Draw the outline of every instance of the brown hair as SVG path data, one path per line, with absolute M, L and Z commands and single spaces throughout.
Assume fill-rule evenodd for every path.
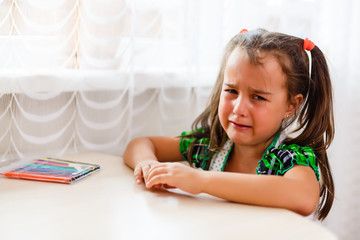
M 319 164 L 321 180 L 320 199 L 316 212 L 318 219 L 323 221 L 329 212 L 334 199 L 334 185 L 326 151 L 333 139 L 334 135 L 334 123 L 331 81 L 326 60 L 320 49 L 316 46 L 311 50 L 312 60 L 312 66 L 311 77 L 309 77 L 309 65 L 307 53 L 302 49 L 304 40 L 300 38 L 276 32 L 271 32 L 261 29 L 256 30 L 239 34 L 233 37 L 229 42 L 226 47 L 217 79 L 210 96 L 210 101 L 207 107 L 193 122 L 192 129 L 202 128 L 203 132 L 195 131 L 187 137 L 201 138 L 206 137 L 210 139 L 210 148 L 211 156 L 217 149 L 221 149 L 225 142 L 227 135 L 220 123 L 218 112 L 218 108 L 224 76 L 224 70 L 229 56 L 235 48 L 239 48 L 246 52 L 250 60 L 254 64 L 259 64 L 261 59 L 259 54 L 260 52 L 269 54 L 275 57 L 281 66 L 283 71 L 287 77 L 287 86 L 289 99 L 293 96 L 301 93 L 305 99 L 295 115 L 289 119 L 284 121 L 282 127 L 279 131 L 283 130 L 295 122 L 297 122 L 297 127 L 293 132 L 297 133 L 296 137 L 284 139 L 284 144 L 290 144 L 294 143 L 303 146 L 310 146 L 314 151 Z M 193 146 L 191 144 L 189 152 L 190 154 Z

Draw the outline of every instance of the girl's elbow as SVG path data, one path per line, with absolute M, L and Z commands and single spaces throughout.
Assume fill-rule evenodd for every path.
M 308 216 L 310 215 L 315 211 L 316 207 L 317 206 L 310 205 L 306 205 L 305 207 L 305 203 L 303 207 L 302 205 L 302 207 L 298 209 L 297 213 L 298 213 L 303 216 Z
M 298 206 L 296 210 L 294 211 L 301 215 L 306 216 L 308 216 L 312 214 L 315 210 L 318 204 L 318 202 L 319 198 L 311 197 L 310 198 L 302 199 L 301 202 L 298 203 Z

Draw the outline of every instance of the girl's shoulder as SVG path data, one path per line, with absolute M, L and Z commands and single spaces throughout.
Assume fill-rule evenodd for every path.
M 307 166 L 311 167 L 314 171 L 318 180 L 319 180 L 319 175 L 318 162 L 315 155 L 314 150 L 310 147 L 304 146 L 300 146 L 296 144 L 292 144 L 288 145 L 284 144 L 281 144 L 276 147 L 272 147 L 268 149 L 259 163 L 259 167 L 257 169 L 257 174 L 279 175 L 283 175 L 289 170 L 293 168 L 294 166 L 299 165 Z

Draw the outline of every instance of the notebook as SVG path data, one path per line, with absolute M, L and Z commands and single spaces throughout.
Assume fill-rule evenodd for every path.
M 0 173 L 2 175 L 6 177 L 11 178 L 33 180 L 53 182 L 63 183 L 67 183 L 69 184 L 77 181 L 101 169 L 99 165 L 66 160 L 51 158 L 43 158 L 41 159 L 34 159 L 20 167 L 18 167 L 12 170 Z

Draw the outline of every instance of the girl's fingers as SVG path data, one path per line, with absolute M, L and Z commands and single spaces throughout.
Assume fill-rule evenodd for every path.
M 154 188 L 157 189 L 162 189 L 162 184 L 158 184 L 154 185 Z
M 153 165 L 149 170 L 147 173 L 145 178 L 143 178 L 147 180 L 145 181 L 147 181 L 157 175 L 162 173 L 166 173 L 167 172 L 166 170 L 166 166 L 168 165 L 164 164 L 159 164 L 157 165 Z
M 152 179 L 148 181 L 146 181 L 146 188 L 150 189 L 154 187 L 155 185 L 160 184 L 156 182 L 156 179 Z
M 151 173 L 154 166 L 155 166 L 157 165 L 154 165 L 150 166 L 146 166 L 143 171 L 144 178 L 143 176 L 143 178 L 145 183 L 147 182 L 149 178 L 149 174 Z
M 172 188 L 175 187 L 168 183 L 169 170 L 171 173 L 171 167 L 174 166 L 166 163 L 159 163 L 157 164 L 146 164 L 146 165 L 139 168 L 141 170 L 141 174 L 137 176 L 142 176 L 145 184 L 148 189 L 154 188 L 158 189 L 163 187 L 164 185 L 168 188 Z M 141 185 L 141 182 L 136 182 Z
M 160 184 L 162 185 L 166 184 L 166 185 L 168 184 L 167 179 L 167 175 L 165 174 L 157 174 L 155 175 L 154 175 L 146 181 L 146 187 L 149 189 L 153 188 L 155 186 Z
M 165 170 L 166 164 L 163 163 L 163 164 L 152 165 L 148 172 L 147 172 L 145 180 L 146 187 L 149 189 L 153 188 L 155 189 L 159 189 L 163 188 L 163 184 L 160 182 L 156 183 L 153 179 L 160 174 L 166 173 L 166 168 Z M 149 181 L 152 181 L 150 184 Z
M 135 180 L 137 184 L 141 184 L 143 182 L 143 178 L 145 180 L 148 173 L 151 167 L 151 164 L 145 164 L 144 166 L 140 165 L 136 166 L 134 170 L 134 174 Z
M 137 184 L 141 184 L 142 182 L 142 171 L 140 167 L 136 167 L 134 171 L 134 175 L 136 183 Z

